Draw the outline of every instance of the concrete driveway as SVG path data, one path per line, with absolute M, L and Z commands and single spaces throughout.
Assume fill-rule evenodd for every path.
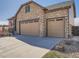
M 52 48 L 61 41 L 64 39 L 62 38 L 47 38 L 33 37 L 27 36 L 17 35 L 19 36 L 12 37 L 8 37 L 0 38 L 0 57 L 7 58 L 39 58 L 46 54 L 49 50 L 50 52 L 51 47 Z

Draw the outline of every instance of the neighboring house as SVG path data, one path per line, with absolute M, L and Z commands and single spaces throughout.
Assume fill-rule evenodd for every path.
M 75 36 L 79 36 L 79 18 L 75 18 L 74 21 L 74 26 L 72 28 L 72 34 Z
M 72 34 L 75 36 L 79 36 L 79 26 L 73 26 L 72 29 Z
M 3 32 L 3 28 L 0 24 L 0 32 Z
M 0 36 L 3 35 L 7 34 L 5 33 L 8 32 L 9 27 L 7 26 L 9 25 L 0 25 Z
M 4 31 L 9 29 L 9 26 L 7 25 L 0 25 L 0 31 L 3 32 L 4 32 Z
M 9 26 L 7 25 L 3 25 L 3 30 L 4 32 L 8 32 L 9 28 Z
M 74 20 L 74 26 L 79 26 L 79 17 L 76 17 Z
M 14 17 L 12 17 L 8 19 L 9 21 L 9 30 L 11 31 L 15 31 L 15 24 L 16 26 L 15 21 L 16 18 Z
M 44 37 L 66 37 L 64 38 L 72 37 L 72 27 L 74 24 L 74 17 L 76 16 L 75 11 L 75 6 L 73 1 L 68 1 L 60 3 L 53 5 L 47 6 L 49 7 L 44 7 L 33 1 L 30 1 L 26 3 L 22 5 L 21 5 L 20 9 L 18 11 L 15 16 L 16 16 L 16 25 L 15 29 L 16 27 L 16 31 L 18 34 L 25 35 L 37 36 Z

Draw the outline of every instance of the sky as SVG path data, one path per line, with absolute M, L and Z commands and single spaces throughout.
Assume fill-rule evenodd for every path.
M 75 26 L 79 26 L 79 17 L 74 19 L 76 20 L 74 21 L 75 23 L 74 24 Z
M 8 23 L 7 19 L 15 15 L 20 6 L 24 3 L 28 2 L 30 0 L 0 0 L 0 24 L 8 24 Z M 68 0 L 33 0 L 36 2 L 45 7 L 49 5 L 58 3 L 63 2 Z M 76 12 L 77 17 L 79 17 L 79 12 L 78 9 L 79 11 L 79 7 L 78 3 L 79 5 L 79 0 L 75 0 Z

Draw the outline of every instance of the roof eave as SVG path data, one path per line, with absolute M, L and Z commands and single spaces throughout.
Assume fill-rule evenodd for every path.
M 62 7 L 53 9 L 49 9 L 48 12 L 54 11 L 62 9 L 68 9 L 72 6 L 64 6 L 66 7 Z

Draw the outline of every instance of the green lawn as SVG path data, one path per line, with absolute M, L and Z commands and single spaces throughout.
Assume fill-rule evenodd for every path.
M 55 51 L 53 50 L 47 53 L 47 54 L 42 57 L 44 58 L 66 58 L 61 52 Z

